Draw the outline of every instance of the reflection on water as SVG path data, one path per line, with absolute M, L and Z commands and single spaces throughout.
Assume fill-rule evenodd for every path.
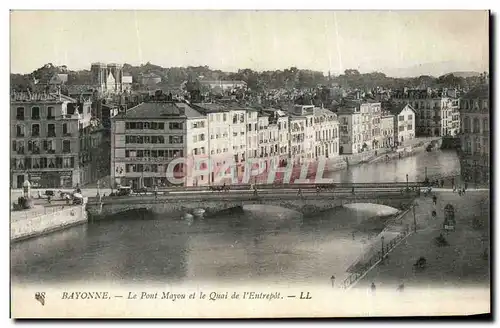
M 16 243 L 11 246 L 12 276 L 15 281 L 60 282 L 68 281 L 89 282 L 100 280 L 110 281 L 163 282 L 171 283 L 216 281 L 233 282 L 266 282 L 275 284 L 299 282 L 303 284 L 325 281 L 333 274 L 339 277 L 367 245 L 360 240 L 382 229 L 384 222 L 370 217 L 367 213 L 344 208 L 307 217 L 273 208 L 267 210 L 251 208 L 250 211 L 193 221 L 191 225 L 177 218 L 152 216 L 145 220 L 117 220 L 100 222 L 86 226 L 80 226 L 34 239 Z M 423 180 L 426 165 L 429 175 L 448 175 L 458 168 L 458 162 L 452 153 L 434 152 L 408 158 L 386 164 L 377 164 L 354 167 L 347 171 L 331 173 L 335 176 L 357 182 L 376 181 L 404 181 L 407 171 L 410 180 Z

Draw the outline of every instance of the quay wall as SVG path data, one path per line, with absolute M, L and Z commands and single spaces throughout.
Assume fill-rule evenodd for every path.
M 69 227 L 87 222 L 86 204 L 71 206 L 49 214 L 33 216 L 11 221 L 11 242 L 14 242 L 35 237 L 52 232 L 64 229 Z

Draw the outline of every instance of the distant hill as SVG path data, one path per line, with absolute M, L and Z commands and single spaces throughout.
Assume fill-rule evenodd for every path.
M 474 73 L 474 75 L 462 76 L 465 77 L 471 77 L 480 75 L 475 72 L 481 72 L 488 69 L 479 64 L 466 62 L 444 61 L 441 62 L 425 63 L 409 67 L 396 69 L 394 68 L 389 68 L 381 70 L 389 76 L 405 78 L 408 77 L 416 77 L 424 75 L 428 75 L 436 77 L 449 74 L 452 72 L 457 72 L 453 74 L 464 73 Z
M 470 77 L 476 77 L 480 76 L 481 72 L 469 71 L 460 71 L 458 72 L 454 72 L 446 74 L 447 75 L 453 75 L 456 77 L 461 77 L 465 78 Z

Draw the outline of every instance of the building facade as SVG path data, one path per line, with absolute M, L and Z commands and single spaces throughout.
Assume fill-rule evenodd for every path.
M 392 107 L 391 112 L 394 118 L 393 122 L 394 138 L 394 146 L 401 146 L 410 140 L 414 139 L 416 137 L 415 124 L 416 119 L 415 116 L 415 111 L 410 105 L 406 104 L 398 105 Z
M 463 96 L 460 100 L 460 114 L 462 122 L 461 145 L 460 159 L 461 167 L 461 173 L 465 181 L 477 183 L 489 183 L 490 179 L 490 115 L 489 85 L 482 85 L 475 88 Z
M 301 116 L 290 116 L 289 123 L 289 127 L 290 143 L 289 148 L 290 150 L 289 157 L 293 164 L 301 164 L 305 156 L 305 149 L 304 145 L 305 141 L 305 132 L 306 118 Z
M 395 136 L 394 129 L 394 124 L 395 116 L 391 114 L 388 112 L 384 112 L 381 117 L 381 130 L 382 140 L 381 147 L 384 148 L 390 148 L 394 147 L 394 140 Z
M 416 130 L 417 136 L 433 137 L 440 136 L 456 136 L 459 130 L 458 127 L 460 121 L 458 107 L 458 99 L 449 97 L 447 90 L 431 91 L 433 90 L 406 90 L 402 92 L 395 93 L 391 99 L 398 104 L 407 104 L 411 105 L 415 112 L 416 118 Z
M 92 118 L 91 111 L 91 101 L 82 99 L 78 100 L 59 94 L 49 94 L 41 93 L 35 94 L 17 92 L 11 95 L 11 176 L 13 188 L 20 188 L 25 180 L 29 180 L 33 187 L 58 188 L 70 188 L 87 184 L 100 177 L 106 162 L 98 162 L 96 158 L 106 158 L 105 152 L 110 150 L 103 147 L 104 153 L 98 154 L 94 151 L 87 151 L 87 147 L 97 149 L 101 147 L 105 141 L 105 135 L 104 130 L 99 122 Z
M 339 154 L 355 154 L 361 152 L 363 143 L 362 138 L 362 125 L 361 123 L 362 119 L 360 109 L 355 107 L 353 108 L 342 108 L 338 111 L 339 129 L 339 140 L 340 144 L 339 149 Z
M 162 186 L 167 186 L 172 182 L 167 179 L 167 172 L 180 181 L 178 184 L 189 186 L 202 183 L 207 180 L 200 174 L 196 174 L 192 167 L 187 167 L 194 159 L 206 155 L 208 148 L 208 125 L 206 116 L 187 104 L 170 102 L 150 102 L 141 104 L 117 115 L 111 119 L 111 146 L 112 150 L 111 163 L 111 177 L 115 185 L 126 185 L 135 188 Z M 174 160 L 183 158 L 178 162 Z
M 315 159 L 317 160 L 321 158 L 332 158 L 339 155 L 339 122 L 335 113 L 323 108 L 314 108 L 314 115 L 315 145 Z

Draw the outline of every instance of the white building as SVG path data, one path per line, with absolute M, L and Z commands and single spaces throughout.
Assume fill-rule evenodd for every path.
M 315 142 L 315 159 L 324 158 L 331 158 L 339 155 L 339 123 L 336 114 L 326 109 L 320 108 L 314 108 L 314 118 Z
M 304 126 L 303 134 L 302 155 L 301 163 L 304 162 L 312 162 L 315 158 L 315 142 L 314 117 L 314 105 L 296 105 L 289 111 L 290 117 L 299 117 L 303 118 Z
M 295 164 L 299 164 L 303 161 L 305 154 L 304 144 L 305 140 L 305 132 L 306 118 L 301 116 L 289 116 L 289 131 L 290 139 L 289 152 L 291 161 Z
M 246 146 L 247 151 L 246 158 L 258 158 L 259 144 L 258 139 L 259 135 L 258 126 L 258 111 L 254 110 L 246 110 L 246 123 L 247 127 L 246 130 L 247 141 Z
M 404 145 L 405 142 L 415 138 L 415 133 L 416 129 L 415 124 L 415 111 L 412 106 L 405 104 L 400 105 L 392 106 L 391 111 L 392 115 L 394 115 L 394 139 L 395 145 Z

